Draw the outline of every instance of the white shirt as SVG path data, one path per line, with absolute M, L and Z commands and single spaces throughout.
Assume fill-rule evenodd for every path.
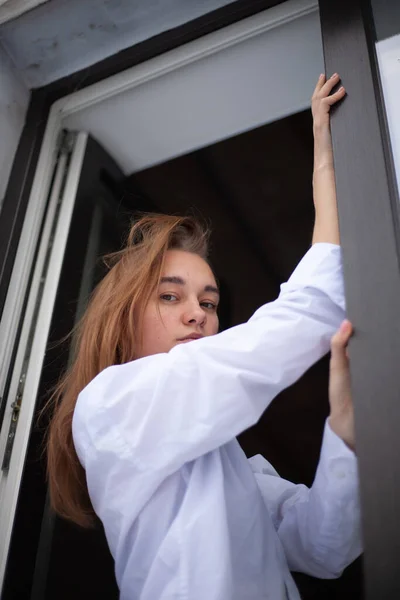
M 80 460 L 86 472 L 88 488 L 93 507 L 103 523 L 114 560 L 121 600 L 294 600 L 300 598 L 289 569 L 324 578 L 336 577 L 361 551 L 356 457 L 326 424 L 318 469 L 312 489 L 283 480 L 260 454 L 248 460 L 235 438 L 239 433 L 257 422 L 274 397 L 301 376 L 317 360 L 329 350 L 330 339 L 345 316 L 340 248 L 329 244 L 316 244 L 310 249 L 286 284 L 277 300 L 260 308 L 248 322 L 219 334 L 174 347 L 169 353 L 156 355 L 105 369 L 79 395 L 73 419 L 73 439 Z

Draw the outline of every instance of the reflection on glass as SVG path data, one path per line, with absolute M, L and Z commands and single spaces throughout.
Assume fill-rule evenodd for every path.
M 400 68 L 400 0 L 371 0 L 376 36 L 376 48 L 387 116 L 398 185 L 398 189 L 400 189 Z

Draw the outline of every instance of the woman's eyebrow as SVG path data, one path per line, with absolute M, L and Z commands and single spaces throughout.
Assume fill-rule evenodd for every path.
M 175 284 L 184 286 L 185 284 L 186 286 L 186 281 L 182 278 L 178 276 L 165 276 L 160 279 L 160 284 L 167 283 Z M 219 295 L 219 290 L 216 286 L 212 285 L 207 285 L 203 288 L 205 292 L 210 292 Z
M 160 284 L 165 283 L 169 283 L 181 285 L 185 285 L 186 284 L 185 280 L 180 277 L 176 276 L 165 276 L 160 279 Z
M 205 292 L 209 292 L 216 293 L 214 294 L 220 295 L 219 289 L 216 287 L 212 285 L 206 285 L 204 289 Z

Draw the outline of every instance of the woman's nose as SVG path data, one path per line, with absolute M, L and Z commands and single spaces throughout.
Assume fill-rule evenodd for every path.
M 204 324 L 206 318 L 206 314 L 205 310 L 201 306 L 201 305 L 197 303 L 193 303 L 185 312 L 184 316 L 184 320 L 186 324 L 195 324 L 200 325 Z

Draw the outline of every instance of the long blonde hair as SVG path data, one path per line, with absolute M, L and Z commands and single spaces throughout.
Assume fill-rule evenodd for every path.
M 54 510 L 60 515 L 84 527 L 90 527 L 94 522 L 94 513 L 87 489 L 85 472 L 78 459 L 72 437 L 72 419 L 78 395 L 95 376 L 108 366 L 129 362 L 135 358 L 135 348 L 143 312 L 152 293 L 159 282 L 167 249 L 180 249 L 197 254 L 206 260 L 208 252 L 208 230 L 194 218 L 151 214 L 142 217 L 131 227 L 126 246 L 121 250 L 105 258 L 109 271 L 94 291 L 84 315 L 76 329 L 74 358 L 70 367 L 60 380 L 50 400 L 50 404 L 54 411 L 49 428 L 47 440 L 47 470 L 51 503 Z

